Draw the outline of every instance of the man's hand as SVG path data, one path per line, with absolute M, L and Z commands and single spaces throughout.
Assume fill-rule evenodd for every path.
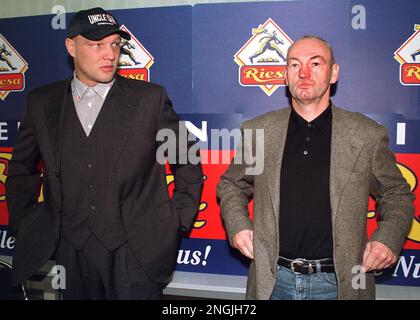
M 251 259 L 254 259 L 253 250 L 253 231 L 251 230 L 243 230 L 239 232 L 233 237 L 233 246 L 237 249 L 245 256 Z
M 372 241 L 367 243 L 364 253 L 363 258 L 362 271 L 367 272 L 375 270 L 379 270 L 387 268 L 393 265 L 397 261 L 397 257 L 393 253 L 388 247 L 380 242 L 376 241 Z

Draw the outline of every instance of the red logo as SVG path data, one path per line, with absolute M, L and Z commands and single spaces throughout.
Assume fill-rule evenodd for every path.
M 258 27 L 252 29 L 252 36 L 246 43 L 234 56 L 234 60 L 239 66 L 239 83 L 243 86 L 258 86 L 269 96 L 275 92 L 279 86 L 285 86 L 285 79 L 284 75 L 286 67 L 286 60 L 287 50 L 293 42 L 281 28 L 270 18 L 263 24 Z
M 242 85 L 266 85 L 264 84 L 273 85 L 284 85 L 285 81 L 284 74 L 286 66 L 242 66 L 240 69 L 240 80 Z
M 401 77 L 401 82 L 405 84 L 420 84 L 420 63 L 406 63 L 400 66 L 401 70 L 400 69 Z
M 420 25 L 415 23 L 414 28 L 414 32 L 401 46 L 394 54 L 394 58 L 401 64 L 400 69 L 400 80 L 401 84 L 406 85 L 420 85 Z
M 25 87 L 25 81 L 24 74 L 28 68 L 28 64 L 13 47 L 0 33 L 0 99 L 4 100 L 10 92 L 14 91 L 16 92 L 23 91 Z

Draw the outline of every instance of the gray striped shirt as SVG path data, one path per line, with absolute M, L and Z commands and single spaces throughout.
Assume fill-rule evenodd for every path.
M 78 117 L 83 128 L 88 137 L 93 127 L 101 109 L 105 99 L 108 93 L 115 81 L 115 79 L 108 83 L 99 83 L 93 87 L 89 87 L 76 78 L 76 73 L 71 82 L 71 86 L 73 99 Z

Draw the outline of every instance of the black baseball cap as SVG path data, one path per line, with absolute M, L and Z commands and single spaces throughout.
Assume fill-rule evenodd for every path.
M 99 7 L 79 11 L 75 14 L 70 21 L 67 30 L 67 37 L 70 38 L 80 35 L 90 40 L 99 40 L 112 34 L 120 34 L 121 37 L 127 40 L 131 39 L 130 34 L 124 31 L 119 29 L 119 25 L 115 18 L 110 13 Z

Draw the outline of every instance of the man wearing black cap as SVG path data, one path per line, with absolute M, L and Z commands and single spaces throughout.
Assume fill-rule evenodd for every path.
M 116 74 L 120 51 L 121 37 L 129 41 L 130 35 L 120 29 L 114 17 L 100 7 L 78 12 L 71 20 L 65 45 L 74 62 L 75 70 L 73 79 L 61 81 L 32 91 L 27 99 L 12 159 L 9 163 L 6 186 L 11 230 L 16 236 L 13 263 L 13 283 L 17 285 L 27 279 L 54 254 L 57 264 L 65 267 L 65 282 L 60 284 L 64 299 L 156 299 L 161 297 L 162 290 L 175 265 L 180 229 L 188 230 L 191 226 L 199 205 L 203 179 L 201 166 L 169 160 L 176 184 L 173 198 L 169 198 L 166 184 L 165 167 L 156 161 L 156 151 L 159 145 L 156 141 L 156 134 L 161 129 L 171 129 L 178 136 L 179 120 L 163 87 L 146 82 L 126 79 Z M 38 203 L 38 191 L 42 181 L 44 201 Z M 43 170 L 39 170 L 39 161 L 43 161 Z

